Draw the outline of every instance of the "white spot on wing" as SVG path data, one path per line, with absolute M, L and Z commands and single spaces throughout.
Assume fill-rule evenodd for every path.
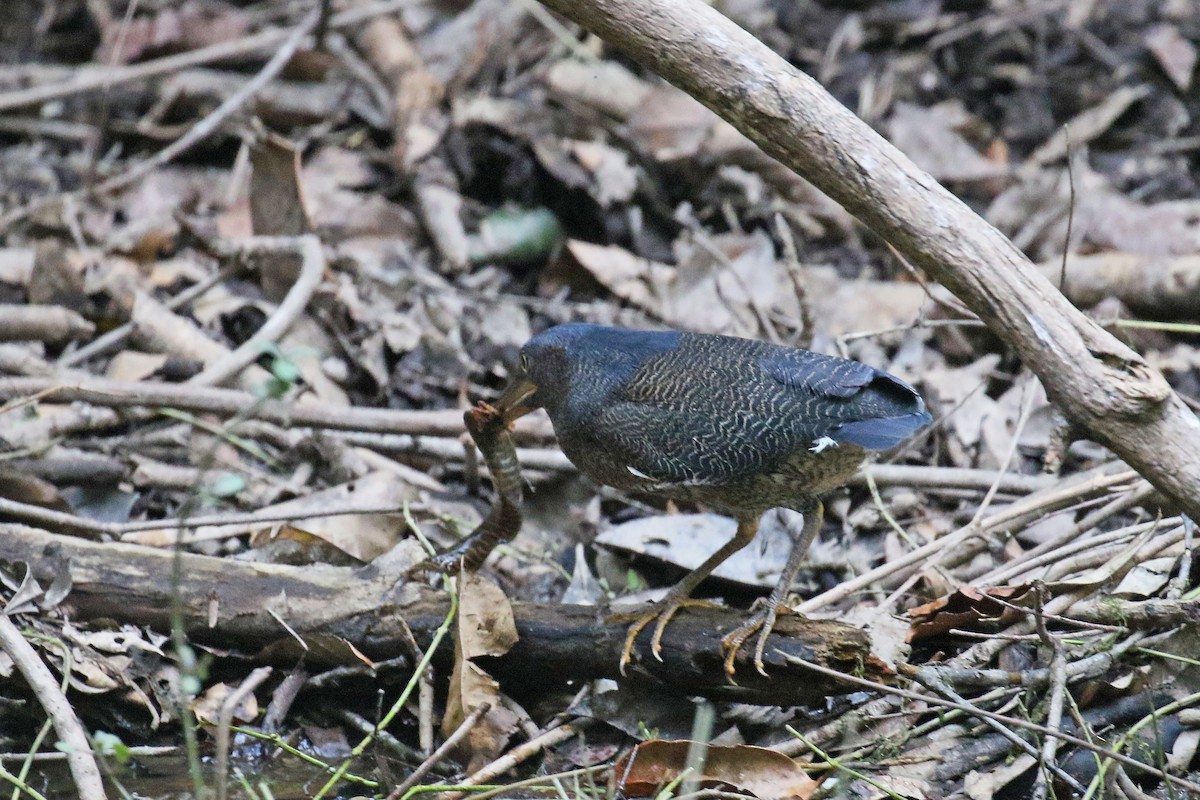
M 628 472 L 638 478 L 650 481 L 654 480 L 652 477 L 641 471 L 631 466 L 627 466 L 626 468 Z
M 838 442 L 828 436 L 823 436 L 813 442 L 813 446 L 809 448 L 810 452 L 816 453 L 820 453 L 829 448 L 838 446 Z

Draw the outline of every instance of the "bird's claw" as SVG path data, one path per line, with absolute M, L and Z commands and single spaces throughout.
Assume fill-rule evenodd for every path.
M 735 660 L 745 642 L 757 632 L 758 636 L 755 648 L 753 664 L 757 672 L 767 678 L 763 658 L 768 639 L 773 630 L 780 609 L 791 611 L 785 607 L 766 603 L 735 629 L 721 639 L 721 644 L 725 653 L 724 668 L 728 681 L 735 685 L 734 676 L 736 671 Z
M 694 600 L 686 597 L 674 598 L 669 595 L 643 612 L 627 612 L 613 615 L 610 619 L 617 621 L 632 621 L 626 635 L 619 664 L 619 671 L 622 676 L 626 675 L 626 668 L 632 660 L 632 652 L 638 636 L 650 623 L 657 620 L 652 635 L 650 645 L 651 655 L 660 662 L 663 662 L 661 641 L 666 628 L 670 621 L 681 608 L 695 606 L 711 606 L 715 604 L 706 601 Z

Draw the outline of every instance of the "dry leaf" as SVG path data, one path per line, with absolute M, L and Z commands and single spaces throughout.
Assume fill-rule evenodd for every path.
M 234 688 L 224 683 L 217 683 L 208 689 L 190 704 L 190 708 L 200 721 L 215 725 L 219 720 L 221 709 Z M 232 719 L 239 723 L 248 723 L 257 718 L 259 711 L 257 700 L 253 692 L 249 692 L 241 698 L 233 711 Z
M 106 377 L 116 380 L 134 382 L 146 380 L 156 373 L 166 364 L 168 358 L 165 354 L 147 353 L 130 349 L 119 351 L 111 360 L 105 372 Z
M 493 760 L 503 749 L 519 721 L 517 715 L 503 706 L 498 683 L 472 660 L 479 657 L 504 655 L 516 642 L 518 637 L 510 604 L 502 590 L 488 579 L 476 573 L 463 571 L 459 577 L 459 604 L 454 665 L 441 729 L 444 736 L 448 736 L 473 712 L 487 703 L 489 709 L 472 728 L 460 746 L 467 752 L 468 772 L 473 772 Z
M 993 161 L 975 149 L 956 131 L 969 120 L 969 115 L 958 101 L 949 101 L 927 108 L 901 102 L 896 104 L 888 126 L 888 138 L 917 164 L 940 181 L 973 181 L 991 179 L 1008 173 L 1007 165 Z
M 672 86 L 663 84 L 652 87 L 635 110 L 627 118 L 627 129 L 630 137 L 657 160 L 666 162 L 694 157 L 711 137 L 713 129 L 725 123 L 695 99 Z
M 870 653 L 890 667 L 907 658 L 910 649 L 906 646 L 909 626 L 902 618 L 890 612 L 887 608 L 866 604 L 857 604 L 844 613 L 838 616 L 839 621 L 858 627 L 866 631 L 870 640 Z
M 1028 585 L 979 588 L 971 586 L 964 586 L 952 594 L 909 610 L 908 615 L 912 621 L 907 641 L 911 643 L 930 637 L 943 635 L 954 629 L 985 631 L 991 630 L 1026 616 L 997 601 L 997 597 L 1009 604 L 1029 606 L 1032 600 Z
M 130 63 L 155 55 L 184 52 L 243 37 L 249 29 L 250 17 L 245 12 L 226 3 L 210 1 L 175 3 L 157 9 L 152 13 L 125 21 L 118 17 L 101 21 L 104 42 L 95 57 L 98 62 L 107 64 Z
M 1174 575 L 1179 558 L 1173 556 L 1150 559 L 1136 564 L 1121 580 L 1112 592 L 1112 596 L 1130 599 L 1143 599 L 1155 596 L 1163 589 Z
M 688 570 L 696 568 L 719 547 L 733 537 L 737 524 L 732 518 L 710 513 L 675 514 L 641 518 L 609 528 L 597 537 L 596 544 L 625 550 L 664 561 Z M 787 525 L 799 523 L 800 514 L 780 508 L 774 513 L 765 515 L 753 544 L 739 551 L 723 562 L 712 572 L 713 576 L 759 588 L 774 588 L 792 547 Z
M 936 366 L 921 377 L 926 401 L 940 417 L 949 417 L 949 423 L 946 427 L 951 435 L 948 439 L 951 457 L 956 465 L 989 468 L 997 468 L 1006 454 L 1002 451 L 981 451 L 984 424 L 988 418 L 1002 413 L 997 402 L 987 395 L 985 390 L 988 379 L 1000 362 L 1000 356 L 989 354 L 964 367 L 954 368 Z
M 295 663 L 302 659 L 305 664 L 314 669 L 331 669 L 341 667 L 376 669 L 376 664 L 346 639 L 328 634 L 308 633 L 298 638 L 281 630 L 279 639 L 265 645 L 255 656 L 260 662 L 277 663 Z M 290 612 L 285 608 L 272 608 L 283 616 Z
M 805 800 L 812 797 L 818 785 L 791 758 L 772 750 L 747 745 L 725 746 L 708 745 L 706 749 L 706 760 L 698 778 L 702 785 L 709 788 L 731 786 L 760 798 L 775 800 Z M 628 796 L 649 796 L 676 779 L 684 769 L 690 741 L 649 740 L 640 744 L 629 754 L 621 758 L 613 768 L 621 792 Z
M 657 314 L 662 314 L 664 301 L 675 279 L 675 270 L 671 266 L 639 257 L 618 246 L 602 246 L 572 239 L 567 245 L 567 249 L 577 262 L 617 297 Z
M 618 203 L 627 202 L 632 198 L 637 187 L 637 171 L 630 162 L 626 150 L 620 150 L 598 141 L 574 141 L 568 140 L 565 144 L 578 163 L 592 175 L 594 181 L 590 191 L 600 206 L 606 208 Z

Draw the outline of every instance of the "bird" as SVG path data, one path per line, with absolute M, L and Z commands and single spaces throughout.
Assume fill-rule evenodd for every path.
M 716 567 L 753 540 L 764 511 L 787 507 L 804 516 L 778 584 L 758 610 L 722 639 L 725 673 L 733 680 L 735 658 L 745 642 L 758 632 L 753 666 L 764 675 L 763 654 L 769 634 L 823 519 L 822 495 L 846 483 L 870 453 L 894 448 L 933 419 L 917 391 L 903 380 L 864 363 L 757 340 L 694 332 L 637 330 L 583 323 L 554 325 L 533 337 L 520 349 L 518 366 L 493 412 L 506 424 L 541 407 L 548 414 L 562 451 L 578 469 L 595 482 L 634 494 L 702 504 L 737 520 L 735 535 L 669 590 L 660 602 L 632 615 L 620 661 L 621 673 L 630 662 L 637 636 L 652 623 L 651 653 L 661 661 L 661 638 L 671 619 L 683 607 L 698 604 L 689 595 Z

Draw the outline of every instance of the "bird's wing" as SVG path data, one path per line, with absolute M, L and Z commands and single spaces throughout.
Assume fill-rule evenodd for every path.
M 867 365 L 859 362 L 834 358 L 804 351 L 780 350 L 772 353 L 761 361 L 760 365 L 766 375 L 782 385 L 833 400 L 853 398 L 882 373 Z
M 593 432 L 596 445 L 623 462 L 627 471 L 632 475 L 658 487 L 703 485 L 720 479 L 725 471 L 713 458 L 713 447 L 705 445 L 699 431 L 676 411 L 651 402 L 622 401 L 610 404 L 601 413 Z
M 837 432 L 848 419 L 846 407 L 877 373 L 866 365 L 801 351 L 779 351 L 766 355 L 751 351 L 707 376 L 692 372 L 685 358 L 659 366 L 652 379 L 636 375 L 612 395 L 599 413 L 591 431 L 598 447 L 623 462 L 629 472 L 663 488 L 675 485 L 720 485 L 773 468 L 799 450 L 822 446 L 829 440 L 837 441 Z
M 820 401 L 810 404 L 816 413 L 808 416 L 804 434 L 832 438 L 835 442 L 853 444 L 871 450 L 886 450 L 896 446 L 931 420 L 919 394 L 904 381 L 862 363 L 796 351 L 773 354 L 761 362 L 764 372 L 779 383 L 816 397 Z
M 646 385 L 634 378 L 600 409 L 592 429 L 596 445 L 623 463 L 630 474 L 660 486 L 722 484 L 772 469 L 801 450 L 819 450 L 841 443 L 876 450 L 890 449 L 930 420 L 916 391 L 903 382 L 864 364 L 802 351 L 776 351 L 754 359 L 753 355 L 728 370 L 699 378 L 680 371 Z M 707 380 L 704 391 L 689 391 L 688 380 Z

